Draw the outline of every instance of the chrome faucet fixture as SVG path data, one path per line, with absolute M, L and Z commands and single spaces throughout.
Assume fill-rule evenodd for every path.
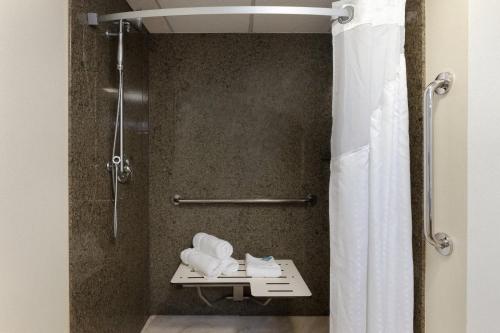
M 118 89 L 117 104 L 115 126 L 112 155 L 111 161 L 107 163 L 106 167 L 111 176 L 113 193 L 113 235 L 116 240 L 118 234 L 118 191 L 119 183 L 127 183 L 130 179 L 132 171 L 129 160 L 125 158 L 124 151 L 124 92 L 123 72 L 124 68 L 123 64 L 124 44 L 124 33 L 130 31 L 130 24 L 120 19 L 118 27 L 118 32 L 114 33 L 107 31 L 106 34 L 107 37 L 118 37 L 117 59 L 118 83 Z

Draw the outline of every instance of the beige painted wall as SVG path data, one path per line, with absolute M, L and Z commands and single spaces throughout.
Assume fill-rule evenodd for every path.
M 3 0 L 0 12 L 0 333 L 63 333 L 69 331 L 68 256 L 68 114 L 67 110 L 68 62 L 68 4 L 66 0 L 43 0 L 31 1 Z
M 500 5 L 498 0 L 469 1 L 469 63 L 468 158 L 468 227 L 467 319 L 467 333 L 500 333 L 500 326 L 498 322 L 500 303 L 500 248 L 499 244 L 500 230 L 500 69 L 500 23 L 498 16 Z
M 454 253 L 449 257 L 440 256 L 430 245 L 426 249 L 426 333 L 462 333 L 466 331 L 466 295 L 467 243 L 466 239 L 467 205 L 467 107 L 468 53 L 468 0 L 427 0 L 426 5 L 426 81 L 431 82 L 440 71 L 452 71 L 455 75 L 455 82 L 448 95 L 439 99 L 435 115 L 434 171 L 435 190 L 434 195 L 436 231 L 446 231 L 452 238 L 455 244 Z

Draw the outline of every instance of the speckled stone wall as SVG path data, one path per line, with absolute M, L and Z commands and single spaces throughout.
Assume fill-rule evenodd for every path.
M 424 58 L 424 0 L 407 0 L 406 7 L 406 42 L 405 46 L 407 69 L 409 112 L 410 152 L 412 197 L 413 239 L 414 279 L 414 333 L 425 333 L 425 302 L 424 298 L 425 286 L 425 243 L 423 237 L 423 183 L 422 136 L 423 132 L 422 115 L 422 95 L 425 83 L 424 78 L 425 73 Z
M 106 40 L 101 31 L 81 25 L 77 18 L 88 11 L 107 12 L 129 10 L 124 1 L 83 1 L 71 0 L 70 137 L 70 254 L 71 332 L 139 332 L 147 314 L 328 314 L 328 233 L 327 196 L 329 154 L 331 91 L 330 35 L 187 35 L 151 36 L 150 44 L 144 49 L 144 36 L 137 34 L 127 36 L 126 77 L 127 146 L 134 165 L 134 179 L 122 192 L 121 240 L 115 244 L 112 239 L 110 182 L 104 166 L 110 155 L 114 116 L 116 80 L 114 59 L 116 42 Z M 217 309 L 209 309 L 201 303 L 192 290 L 171 288 L 169 281 L 178 263 L 178 252 L 189 245 L 191 236 L 201 229 L 232 241 L 236 255 L 241 258 L 246 251 L 257 255 L 272 254 L 278 257 L 293 257 L 314 294 L 312 298 L 273 302 L 265 309 L 249 303 L 224 303 Z M 406 48 L 409 92 L 415 275 L 415 333 L 424 332 L 424 245 L 422 237 L 422 164 L 421 147 L 422 135 L 421 92 L 424 85 L 423 35 L 424 31 L 423 0 L 407 0 Z M 193 197 L 300 196 L 310 192 L 319 196 L 319 204 L 313 208 L 289 207 L 175 207 L 169 202 L 175 193 Z M 153 129 L 149 150 L 151 162 L 148 167 L 148 111 L 147 106 L 148 56 L 150 61 L 151 117 Z M 151 222 L 148 241 L 148 214 Z
M 109 40 L 104 37 L 104 29 L 89 28 L 81 23 L 80 16 L 91 11 L 101 13 L 130 10 L 124 0 L 101 0 L 83 1 L 71 0 L 70 5 L 70 122 L 69 126 L 70 220 L 70 324 L 72 333 L 138 333 L 147 316 L 148 282 L 148 164 L 147 49 L 145 43 L 145 34 L 127 34 L 125 44 L 125 134 L 126 152 L 131 160 L 134 173 L 131 183 L 120 188 L 120 205 L 119 236 L 117 242 L 112 239 L 112 204 L 111 182 L 105 166 L 111 154 L 116 106 L 116 40 Z
M 153 35 L 150 50 L 150 114 L 151 130 L 150 153 L 150 289 L 152 314 L 290 314 L 315 315 L 328 314 L 329 274 L 328 199 L 329 169 L 329 146 L 331 127 L 331 44 L 329 35 L 258 35 L 233 34 L 229 35 Z M 209 308 L 198 299 L 194 289 L 175 289 L 169 282 L 179 263 L 179 252 L 191 244 L 192 235 L 200 231 L 211 233 L 233 243 L 236 258 L 243 258 L 246 252 L 259 256 L 267 255 L 293 259 L 312 292 L 313 297 L 273 301 L 265 308 L 250 302 L 221 302 L 217 308 Z M 176 207 L 170 202 L 175 193 L 191 198 L 304 197 L 308 192 L 319 196 L 318 204 L 310 208 L 277 205 L 273 207 L 245 206 Z M 214 291 L 209 297 L 221 296 L 220 291 Z
M 327 260 L 328 256 L 328 222 L 326 198 L 327 193 L 330 126 L 331 55 L 330 35 L 176 35 L 172 36 L 154 36 L 150 51 L 151 119 L 153 129 L 150 148 L 150 164 L 151 263 L 150 271 L 151 314 L 327 314 L 328 310 Z M 270 254 L 294 259 L 314 294 L 313 298 L 279 302 L 264 310 L 252 304 L 225 304 L 215 311 L 202 305 L 191 290 L 174 289 L 168 282 L 178 263 L 178 252 L 189 245 L 191 235 L 200 230 L 210 232 L 234 242 L 236 255 L 241 258 L 246 251 L 259 255 Z M 424 83 L 423 35 L 424 31 L 423 0 L 410 0 L 407 4 L 406 48 L 410 115 L 415 277 L 415 332 L 424 332 L 424 244 L 422 239 L 421 94 Z M 320 205 L 310 209 L 291 207 L 175 207 L 169 202 L 174 194 L 195 197 L 296 196 L 306 192 L 314 192 L 320 196 Z

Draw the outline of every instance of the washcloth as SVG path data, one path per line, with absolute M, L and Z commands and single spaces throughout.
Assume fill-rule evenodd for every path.
M 259 277 L 276 278 L 281 276 L 281 267 L 277 264 L 272 256 L 261 258 L 257 258 L 247 253 L 245 257 L 246 265 L 246 272 L 247 276 L 254 277 Z
M 233 252 L 233 248 L 229 242 L 220 239 L 214 236 L 204 233 L 197 233 L 193 238 L 193 247 L 199 251 L 212 256 L 219 259 L 225 259 L 230 258 Z
M 182 262 L 186 265 L 190 267 L 199 273 L 209 278 L 214 278 L 219 276 L 222 272 L 223 268 L 222 261 L 207 254 L 200 252 L 195 249 L 190 248 L 182 251 L 180 255 Z
M 236 272 L 238 271 L 239 265 L 238 261 L 231 257 L 226 259 L 221 260 L 222 270 L 222 274 L 225 275 L 231 275 Z

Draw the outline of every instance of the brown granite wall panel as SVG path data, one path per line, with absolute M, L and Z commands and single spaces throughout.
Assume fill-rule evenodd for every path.
M 151 313 L 163 314 L 328 314 L 328 283 L 327 194 L 330 123 L 331 61 L 329 35 L 177 35 L 173 36 L 154 36 L 150 51 L 151 116 L 153 129 L 150 148 L 150 214 L 151 218 L 150 273 Z M 218 309 L 206 309 L 191 291 L 172 288 L 168 282 L 178 263 L 178 251 L 189 245 L 191 235 L 200 230 L 211 232 L 235 243 L 236 256 L 242 257 L 245 251 L 293 258 L 313 291 L 313 298 L 282 301 L 263 309 L 251 304 L 224 304 Z M 415 332 L 424 332 L 424 250 L 421 231 L 421 96 L 423 81 L 423 0 L 410 0 L 407 7 L 407 40 L 406 47 L 409 93 L 414 235 L 415 287 Z M 320 196 L 320 205 L 311 209 L 288 207 L 194 207 L 176 208 L 169 202 L 175 193 L 195 197 L 296 196 L 306 192 L 314 192 Z
M 101 31 L 81 25 L 77 18 L 88 11 L 107 12 L 129 10 L 124 1 L 81 1 L 71 0 L 70 138 L 70 248 L 71 332 L 139 332 L 146 316 L 149 293 L 151 298 L 150 314 L 328 314 L 328 230 L 327 199 L 331 93 L 331 48 L 329 35 L 194 35 L 154 36 L 146 49 L 144 35 L 127 35 L 126 74 L 127 147 L 134 164 L 134 179 L 122 193 L 121 241 L 114 243 L 111 236 L 111 194 L 108 175 L 103 167 L 110 155 L 116 96 L 115 41 L 106 40 Z M 178 252 L 189 245 L 191 235 L 200 230 L 214 233 L 235 243 L 235 255 L 241 258 L 246 250 L 257 255 L 271 254 L 294 259 L 314 294 L 313 298 L 274 302 L 265 309 L 248 303 L 222 303 L 217 310 L 204 307 L 191 290 L 171 288 L 169 281 L 178 262 Z M 407 4 L 407 26 L 406 49 L 408 71 L 414 236 L 415 283 L 415 332 L 424 332 L 424 246 L 422 238 L 421 99 L 423 81 L 423 0 L 409 0 Z M 299 196 L 310 192 L 319 195 L 319 204 L 314 208 L 288 207 L 173 207 L 169 202 L 174 193 L 192 197 Z M 148 147 L 148 112 L 147 107 L 148 59 L 152 94 L 151 117 L 154 130 Z M 151 216 L 150 237 L 148 241 L 148 212 Z M 147 255 L 149 240 L 151 255 Z M 208 296 L 221 295 L 215 291 Z
M 422 231 L 423 225 L 423 185 L 422 136 L 423 132 L 422 117 L 422 94 L 425 83 L 424 78 L 425 69 L 424 62 L 424 0 L 408 0 L 406 8 L 406 42 L 405 46 L 407 65 L 407 74 L 408 82 L 410 149 L 411 169 L 412 201 L 413 237 L 414 281 L 414 293 L 415 297 L 414 310 L 414 333 L 423 333 L 425 329 L 425 302 L 424 298 L 425 286 L 425 244 Z
M 153 36 L 150 51 L 150 116 L 152 128 L 150 146 L 150 289 L 152 314 L 279 314 L 328 315 L 329 271 L 328 206 L 329 161 L 329 146 L 331 127 L 331 44 L 329 35 L 284 35 L 234 34 L 230 35 L 169 35 Z M 179 263 L 179 252 L 190 245 L 192 236 L 199 231 L 211 233 L 228 240 L 234 245 L 236 258 L 243 258 L 246 251 L 258 256 L 269 255 L 294 260 L 313 293 L 313 297 L 273 301 L 266 308 L 247 302 L 236 303 L 224 301 L 212 309 L 205 306 L 191 289 L 176 289 L 168 283 Z M 245 206 L 174 207 L 170 200 L 176 193 L 194 198 L 285 197 L 301 197 L 310 192 L 319 196 L 318 204 L 311 208 L 278 205 L 273 207 Z M 220 291 L 213 291 L 209 297 L 220 296 Z
M 116 106 L 117 77 L 116 72 L 116 40 L 109 40 L 104 37 L 104 27 L 92 28 L 81 23 L 80 17 L 88 12 L 105 13 L 130 10 L 124 0 L 101 0 L 83 1 L 71 0 L 70 5 L 70 120 L 69 128 L 70 214 L 70 322 L 72 333 L 138 333 L 147 317 L 148 297 L 148 117 L 147 93 L 148 81 L 146 36 L 138 33 L 125 35 L 125 136 L 126 152 L 131 160 L 134 173 L 130 183 L 120 188 L 120 203 L 119 238 L 115 242 L 112 237 L 112 209 L 110 177 L 104 167 L 111 154 Z

